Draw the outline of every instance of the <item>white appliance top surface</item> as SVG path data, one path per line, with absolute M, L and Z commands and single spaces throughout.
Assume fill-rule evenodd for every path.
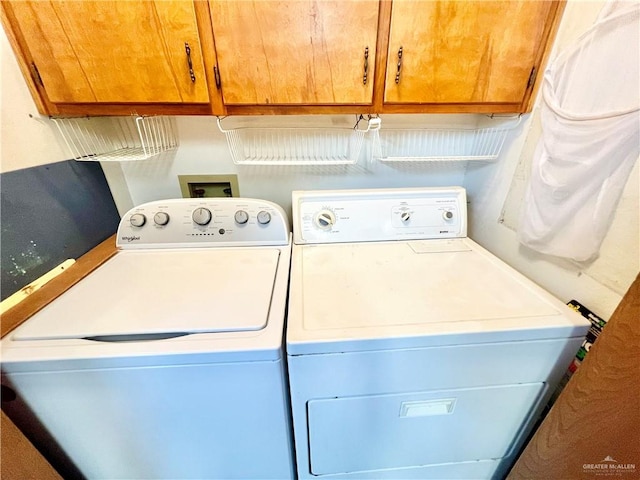
M 332 248 L 306 248 L 303 252 L 305 326 L 310 329 L 331 329 L 353 327 L 388 326 L 492 319 L 497 318 L 526 317 L 557 314 L 557 310 L 532 293 L 528 288 L 517 282 L 504 271 L 493 268 L 485 258 L 462 246 L 458 251 L 416 251 L 409 241 L 387 244 L 340 245 Z
M 574 317 L 568 308 L 469 239 L 454 239 L 294 246 L 287 342 L 289 353 L 332 350 L 325 342 L 348 342 L 390 338 L 459 335 L 473 335 L 479 332 L 487 333 L 505 330 L 523 330 L 539 328 L 563 328 L 571 330 L 578 326 L 586 331 L 588 322 Z
M 72 339 L 115 336 L 124 338 L 137 335 L 253 331 L 263 329 L 267 323 L 280 253 L 278 248 L 233 248 L 207 249 L 132 250 L 120 252 L 13 332 L 12 340 Z

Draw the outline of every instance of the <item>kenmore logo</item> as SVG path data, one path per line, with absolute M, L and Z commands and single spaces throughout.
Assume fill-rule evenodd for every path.
M 121 237 L 121 240 L 125 240 L 128 242 L 130 242 L 140 240 L 140 236 L 125 236 Z

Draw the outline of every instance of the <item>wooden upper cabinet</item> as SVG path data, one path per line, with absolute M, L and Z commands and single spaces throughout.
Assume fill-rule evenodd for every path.
M 283 1 L 266 0 L 253 2 L 232 0 L 209 0 L 224 105 L 368 105 L 372 103 L 379 7 L 379 0 L 341 1 L 309 0 Z M 367 67 L 367 77 L 365 83 L 365 63 Z
M 384 104 L 489 104 L 504 104 L 515 110 L 526 102 L 532 86 L 532 70 L 539 67 L 558 13 L 559 2 L 521 0 L 499 1 L 418 1 L 403 0 L 392 2 L 384 99 Z
M 258 0 L 1 0 L 0 15 L 39 111 L 51 114 L 235 114 L 491 112 L 528 112 L 541 72 L 566 1 L 562 0 Z
M 15 38 L 25 54 L 35 80 L 44 91 L 48 101 L 54 104 L 100 103 L 106 104 L 129 103 L 209 103 L 209 95 L 193 1 L 184 0 L 72 1 L 19 1 L 4 2 L 7 16 L 13 25 Z

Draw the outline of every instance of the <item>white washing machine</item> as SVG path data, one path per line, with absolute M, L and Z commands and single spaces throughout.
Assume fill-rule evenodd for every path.
M 582 342 L 589 322 L 466 237 L 466 195 L 463 188 L 434 188 L 293 192 L 294 238 L 287 333 L 287 351 L 298 474 L 300 479 L 341 479 L 354 478 L 473 479 L 502 477 Z
M 153 202 L 134 208 L 123 217 L 117 233 L 117 254 L 1 341 L 3 382 L 9 383 L 88 479 L 282 479 L 295 477 L 283 339 L 291 245 L 289 225 L 283 210 L 273 203 L 252 199 L 184 199 Z

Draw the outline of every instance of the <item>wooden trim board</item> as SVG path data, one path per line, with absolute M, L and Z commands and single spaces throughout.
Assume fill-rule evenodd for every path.
M 18 304 L 6 311 L 0 318 L 0 332 L 3 337 L 74 285 L 117 253 L 115 242 L 115 234 L 82 256 L 72 265 L 61 274 L 51 280 Z
M 640 275 L 638 275 L 579 368 L 570 380 L 509 474 L 507 480 L 536 479 L 588 479 L 613 478 L 627 480 L 640 478 Z

